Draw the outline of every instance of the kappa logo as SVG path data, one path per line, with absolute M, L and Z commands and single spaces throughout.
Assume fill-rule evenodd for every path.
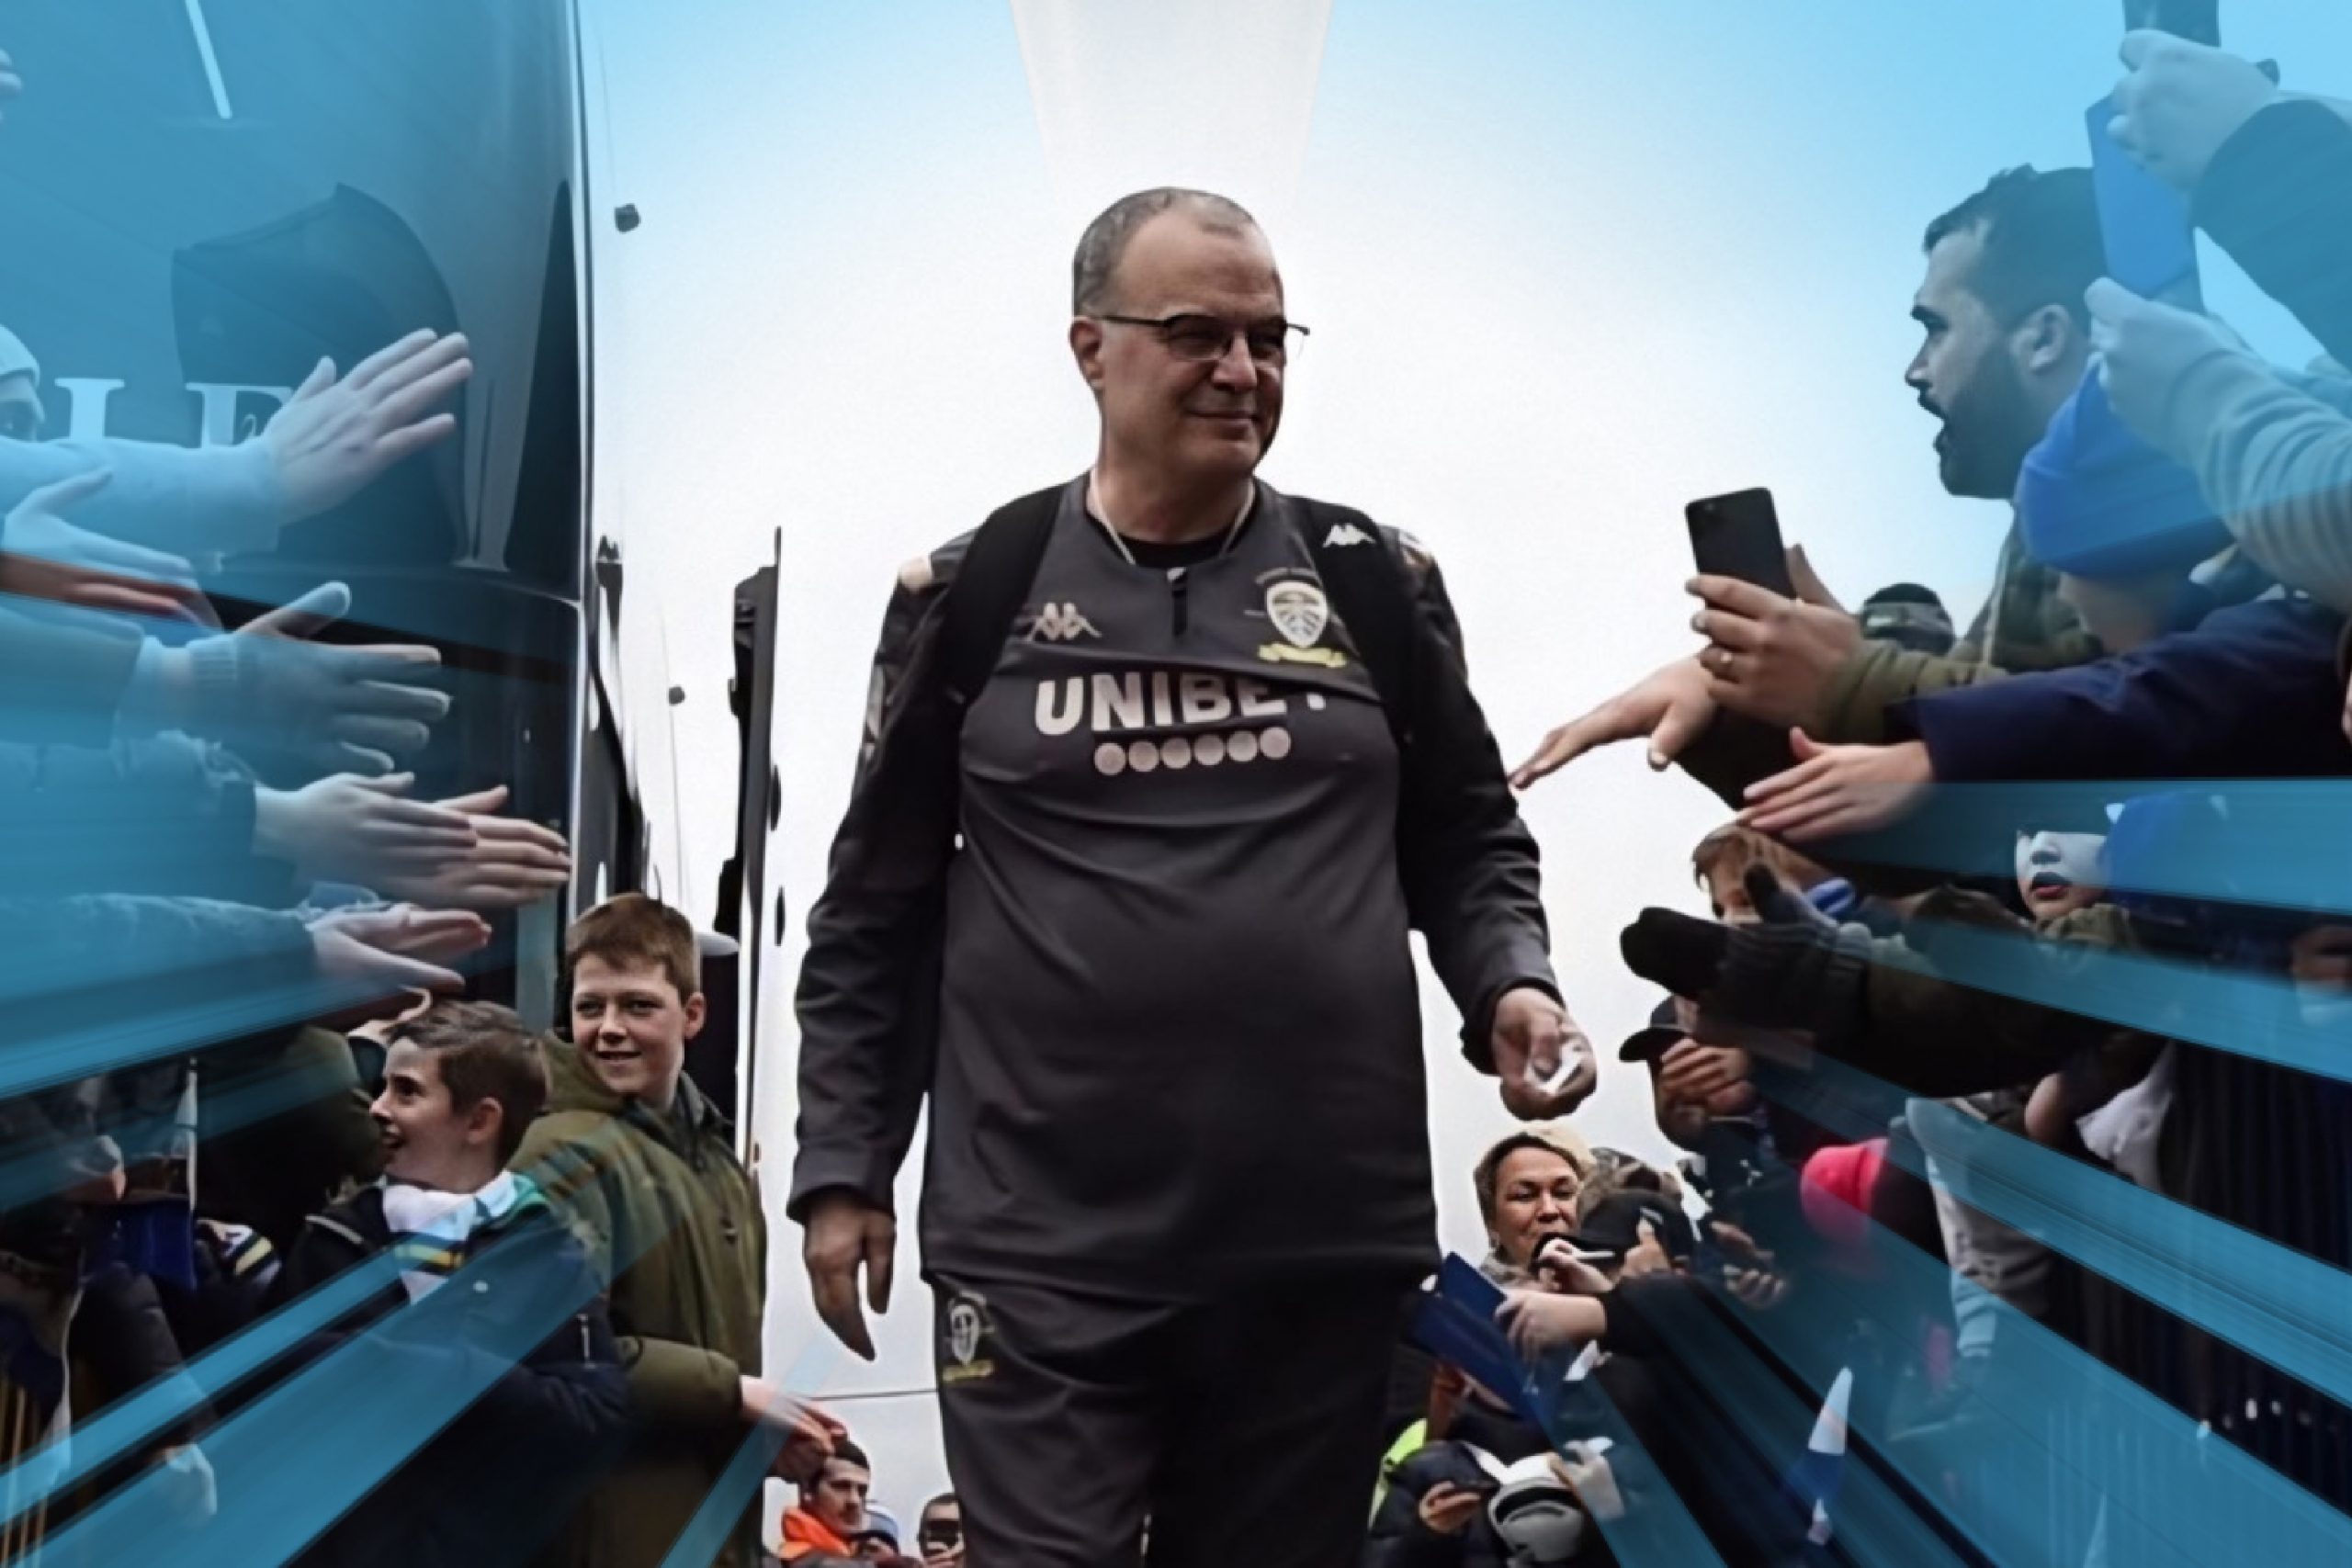
M 1343 522 L 1333 525 L 1323 542 L 1326 547 L 1351 547 L 1370 544 L 1373 536 L 1353 524 Z
M 990 1378 L 996 1370 L 993 1361 L 983 1356 L 991 1333 L 985 1299 L 974 1292 L 959 1292 L 949 1301 L 943 1314 L 943 1348 L 945 1352 L 940 1376 L 941 1384 L 950 1386 Z
M 1073 603 L 1057 604 L 1047 602 L 1040 607 L 1026 635 L 1026 639 L 1033 642 L 1042 639 L 1054 642 L 1073 641 L 1082 637 L 1099 638 L 1100 632 Z

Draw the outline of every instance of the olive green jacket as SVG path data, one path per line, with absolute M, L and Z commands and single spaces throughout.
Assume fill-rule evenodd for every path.
M 682 1080 L 671 1116 L 605 1091 L 569 1043 L 549 1045 L 552 1091 L 548 1111 L 532 1125 L 511 1168 L 532 1177 L 590 1241 L 599 1274 L 608 1281 L 610 1316 L 628 1377 L 632 1423 L 630 1444 L 573 1520 L 571 1568 L 658 1568 L 751 1432 L 741 1418 L 741 1376 L 760 1371 L 766 1235 L 756 1188 L 733 1154 L 733 1130 L 688 1081 Z M 728 1547 L 714 1560 L 719 1568 L 752 1568 L 758 1548 L 753 1496 Z
M 1946 657 L 1910 651 L 1890 642 L 1864 640 L 1836 672 L 1805 728 L 1816 739 L 1831 743 L 1884 744 L 1891 739 L 1886 710 L 1904 700 L 2019 673 L 2072 667 L 2099 658 L 2101 649 L 2057 592 L 2058 574 L 2030 558 L 2014 522 L 2001 547 L 1993 595 Z M 1746 786 L 1792 765 L 1783 731 L 1724 712 L 1680 759 L 1685 771 L 1736 809 L 1744 806 Z M 1936 877 L 1871 874 L 1867 868 L 1852 868 L 1878 891 L 1907 890 L 1934 885 Z
M 1834 742 L 1880 744 L 1889 739 L 1886 708 L 1910 698 L 2017 673 L 2072 667 L 2098 659 L 2100 649 L 2070 606 L 2058 597 L 2058 573 L 2030 559 L 2014 522 L 2001 547 L 1994 592 L 1962 637 L 1944 658 L 1909 651 L 1890 643 L 1864 642 L 1848 660 L 1823 696 L 1815 739 Z

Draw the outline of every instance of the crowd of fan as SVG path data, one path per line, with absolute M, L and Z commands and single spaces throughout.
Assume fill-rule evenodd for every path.
M 227 628 L 192 562 L 267 546 L 277 528 L 327 512 L 455 432 L 445 404 L 473 370 L 465 339 L 420 332 L 344 372 L 323 362 L 251 442 L 200 450 L 116 440 L 43 442 L 41 366 L 28 344 L 0 328 L 0 635 L 10 649 L 0 773 L 9 804 L 8 989 L 24 1043 L 1 1083 L 0 1560 L 107 1560 L 107 1542 L 276 1516 L 254 1559 L 321 1564 L 605 1561 L 619 1540 L 596 1502 L 617 1495 L 649 1537 L 684 1523 L 748 1433 L 772 1432 L 773 1472 L 799 1482 L 802 1501 L 779 1521 L 786 1562 L 960 1562 L 956 1499 L 933 1499 L 904 1545 L 846 1431 L 758 1378 L 765 1229 L 727 1124 L 682 1076 L 684 1046 L 703 1021 L 698 937 L 680 914 L 629 894 L 576 921 L 564 945 L 571 1042 L 545 1039 L 502 1005 L 460 998 L 497 919 L 561 892 L 572 871 L 562 835 L 507 814 L 498 781 L 425 802 L 406 766 L 452 709 L 432 647 L 316 641 L 352 601 L 336 582 Z M 395 1383 L 442 1393 L 411 1435 L 335 1417 Z M 308 1516 L 272 1506 L 261 1483 L 299 1432 Z
M 1533 1418 L 1504 1393 L 1417 1349 L 1401 1352 L 1367 1565 L 1600 1561 L 1683 1517 L 1730 1562 L 1838 1560 L 1841 1495 L 1876 1487 L 1947 1505 L 1928 1526 L 1954 1551 L 1983 1547 L 1963 1438 L 2010 1411 L 2052 1334 L 2337 1507 L 2352 1506 L 2352 1427 L 2307 1372 L 2199 1329 L 2093 1268 L 1997 1182 L 1989 1132 L 2292 1253 L 2352 1265 L 2340 1071 L 2328 1049 L 2352 999 L 2352 914 L 2330 915 L 2333 837 L 2279 784 L 2348 772 L 2345 617 L 2352 610 L 2352 107 L 2281 92 L 2271 74 L 2227 53 L 2135 33 L 2114 137 L 2333 357 L 2306 370 L 2266 365 L 2223 324 L 2128 292 L 2109 264 L 2086 171 L 2010 171 L 1934 222 L 1906 379 L 1954 495 L 2009 502 L 1989 603 L 1956 639 L 1933 594 L 1908 584 L 1849 611 L 1794 561 L 1798 594 L 1703 577 L 1694 583 L 1702 648 L 1577 720 L 1521 770 L 1528 786 L 1582 753 L 1641 739 L 1739 811 L 1696 848 L 1717 919 L 1645 910 L 1623 940 L 1624 960 L 1668 996 L 1619 1059 L 1648 1074 L 1674 1170 L 1590 1145 L 1563 1124 L 1497 1145 L 1473 1175 L 1509 1343 L 1532 1365 L 1562 1368 Z M 576 923 L 566 944 L 572 1043 L 460 994 L 492 919 L 555 893 L 571 872 L 562 837 L 504 813 L 503 787 L 418 799 L 408 760 L 452 711 L 431 648 L 327 642 L 340 584 L 225 626 L 198 565 L 323 514 L 452 434 L 466 340 L 430 332 L 345 369 L 322 363 L 254 439 L 232 447 L 44 440 L 39 348 L 0 330 L 0 787 L 15 874 L 4 898 L 6 987 L 22 1041 L 0 1068 L 0 1559 L 160 1522 L 300 1516 L 270 1490 L 273 1469 L 301 1469 L 315 1524 L 287 1522 L 284 1551 L 318 1563 L 520 1561 L 571 1519 L 587 1564 L 633 1530 L 674 1534 L 765 1433 L 760 1472 L 792 1479 L 799 1500 L 779 1521 L 786 1562 L 962 1560 L 954 1497 L 934 1498 L 905 1540 L 840 1424 L 786 1397 L 757 1371 L 765 1235 L 729 1131 L 678 1076 L 703 1005 L 691 927 L 650 901 L 623 898 Z M 1950 1267 L 1938 1310 L 1898 1314 L 1882 1286 L 1920 1255 Z M 384 1433 L 302 1423 L 366 1388 Z
M 0 772 L 10 874 L 0 913 L 13 1048 L 0 1066 L 0 1562 L 123 1562 L 209 1531 L 236 1560 L 320 1564 L 652 1561 L 669 1548 L 740 1451 L 760 1460 L 735 1502 L 746 1518 L 762 1474 L 800 1481 L 810 1518 L 842 1531 L 836 1561 L 960 1562 L 955 1500 L 934 1501 L 901 1554 L 895 1525 L 844 1483 L 848 1435 L 758 1375 L 766 1231 L 731 1128 L 682 1074 L 684 1046 L 703 1023 L 697 935 L 679 914 L 635 895 L 606 901 L 571 927 L 563 950 L 571 1040 L 556 1040 L 468 988 L 504 989 L 519 913 L 563 895 L 574 869 L 564 835 L 510 810 L 510 780 L 458 775 L 470 750 L 435 739 L 505 695 L 453 679 L 435 648 L 336 626 L 376 607 L 335 581 L 272 605 L 207 592 L 226 562 L 269 558 L 297 524 L 334 559 L 370 559 L 363 498 L 421 465 L 453 464 L 473 351 L 462 334 L 419 330 L 345 367 L 322 359 L 247 440 L 198 446 L 55 434 L 62 397 L 44 374 L 38 332 L 0 329 Z M 711 1559 L 749 1568 L 756 1534 L 730 1517 L 711 1542 Z M 0 52 L 0 101 L 25 87 Z
M 2303 369 L 2268 365 L 2215 318 L 2123 289 L 2089 171 L 2011 169 L 1929 226 L 1909 387 L 1941 426 L 1935 446 L 1947 490 L 2012 508 L 1991 598 L 1962 637 L 1927 591 L 1901 584 L 1849 613 L 1791 550 L 1792 595 L 1719 577 L 1695 579 L 1697 650 L 1551 734 L 1514 781 L 1523 788 L 1599 746 L 1642 739 L 1655 769 L 1679 763 L 1737 811 L 1692 857 L 1715 919 L 1648 908 L 1623 933 L 1624 962 L 1668 995 L 1621 1055 L 1649 1073 L 1659 1132 L 1685 1156 L 1667 1171 L 1538 1127 L 1498 1144 L 1475 1176 L 1513 1341 L 1532 1355 L 1579 1356 L 1540 1425 L 1446 1365 L 1407 1359 L 1367 1565 L 1600 1561 L 1624 1546 L 1663 1485 L 1727 1562 L 1835 1562 L 1859 1486 L 1911 1503 L 1934 1537 L 1905 1561 L 2135 1561 L 2119 1512 L 2028 1504 L 2010 1448 L 2060 1471 L 2120 1432 L 2081 1390 L 2129 1383 L 2339 1510 L 2352 1505 L 2352 1428 L 2318 1358 L 2285 1359 L 2243 1321 L 2222 1325 L 2162 1276 L 2227 1281 L 2282 1317 L 2296 1267 L 2352 1265 L 2340 1043 L 2352 962 L 2331 817 L 2309 784 L 2352 773 L 2346 622 L 2352 592 L 2352 106 L 2279 90 L 2275 70 L 2164 34 L 2132 33 L 2112 108 L 2114 141 L 2180 195 L 2196 225 L 2317 339 L 2328 356 Z M 1554 1488 L 1600 1528 L 1515 1527 L 1507 1498 Z M 2237 1531 L 2274 1506 L 2221 1486 L 2183 1516 Z M 1895 1284 L 1923 1257 L 1950 1285 L 1927 1303 Z M 1763 1371 L 1763 1396 L 1734 1397 L 1742 1369 Z M 1498 1467 L 1536 1456 L 1549 1481 Z

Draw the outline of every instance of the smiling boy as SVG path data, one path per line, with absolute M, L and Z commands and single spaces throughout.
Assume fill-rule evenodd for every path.
M 589 1235 L 608 1292 L 632 1408 L 628 1445 L 616 1468 L 594 1490 L 576 1519 L 571 1562 L 579 1568 L 650 1568 L 662 1562 L 759 1419 L 783 1425 L 790 1435 L 780 1463 L 786 1473 L 813 1472 L 830 1448 L 823 1427 L 759 1375 L 766 1237 L 757 1190 L 733 1152 L 733 1128 L 684 1074 L 685 1047 L 706 1022 L 695 931 L 680 913 L 641 895 L 623 894 L 588 911 L 567 932 L 571 1042 L 551 1046 L 549 1107 L 526 1135 L 516 1168 L 533 1174 Z M 714 1562 L 721 1568 L 749 1568 L 757 1552 L 757 1529 L 748 1510 Z

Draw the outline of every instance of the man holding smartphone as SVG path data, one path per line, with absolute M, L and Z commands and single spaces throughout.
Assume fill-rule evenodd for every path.
M 2013 525 L 2001 548 L 1993 595 L 1965 636 L 1940 658 L 1864 638 L 1860 622 L 1802 579 L 1795 597 L 1728 578 L 1700 576 L 1690 587 L 1702 603 L 1692 626 L 1708 642 L 1695 659 L 1679 660 L 1550 735 L 1512 778 L 1523 789 L 1597 746 L 1646 738 L 1653 768 L 1679 760 L 1736 806 L 1747 783 L 1699 743 L 1721 709 L 1826 742 L 1880 742 L 1887 706 L 1909 697 L 2023 671 L 2067 667 L 2095 658 L 2098 649 L 2057 594 L 2055 576 L 2026 557 Z M 1945 490 L 1962 498 L 2010 502 L 2024 457 L 2081 382 L 2090 356 L 2090 322 L 2085 294 L 2107 271 L 2098 212 L 2088 170 L 2009 169 L 1927 229 L 1927 275 L 1911 310 L 1925 336 L 1903 379 L 1939 424 L 1934 446 Z
M 932 1499 L 922 1509 L 916 1533 L 916 1546 L 924 1568 L 961 1568 L 967 1560 L 964 1549 L 960 1502 L 952 1492 Z

